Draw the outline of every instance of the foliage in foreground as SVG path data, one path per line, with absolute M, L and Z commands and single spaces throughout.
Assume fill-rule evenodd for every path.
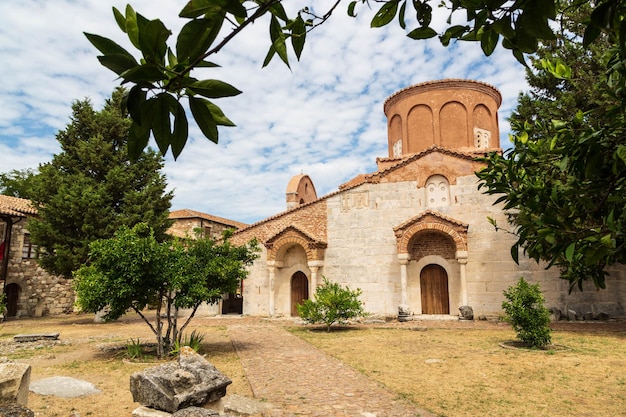
M 612 36 L 608 34 L 599 37 L 594 44 L 585 46 L 582 41 L 589 19 L 595 19 L 588 8 L 573 9 L 561 17 L 563 28 L 557 40 L 541 45 L 526 78 L 532 88 L 529 93 L 520 96 L 519 104 L 512 116 L 512 127 L 516 134 L 512 139 L 514 147 L 502 155 L 494 153 L 482 160 L 488 166 L 478 174 L 486 193 L 497 195 L 515 228 L 512 232 L 519 238 L 512 247 L 513 259 L 517 262 L 520 249 L 533 260 L 545 262 L 560 269 L 562 278 L 569 280 L 571 290 L 577 287 L 582 290 L 584 281 L 592 281 L 597 288 L 605 288 L 606 268 L 617 263 L 626 264 L 626 145 L 624 141 L 626 96 L 616 73 L 607 78 L 607 68 L 618 63 L 610 53 Z M 555 68 L 551 62 L 559 62 Z
M 121 31 L 126 33 L 131 44 L 141 55 L 137 57 L 110 39 L 94 34 L 84 34 L 101 55 L 97 57 L 101 64 L 117 74 L 123 83 L 132 85 L 124 104 L 133 119 L 129 141 L 129 152 L 135 156 L 147 145 L 151 132 L 164 155 L 170 148 L 175 159 L 185 146 L 188 136 L 188 117 L 181 101 L 186 101 L 197 124 L 205 136 L 214 142 L 218 142 L 218 126 L 235 126 L 212 100 L 237 95 L 242 92 L 221 80 L 195 78 L 191 72 L 200 69 L 207 71 L 218 65 L 210 60 L 241 32 L 256 22 L 269 23 L 269 47 L 263 66 L 277 56 L 288 66 L 291 52 L 300 59 L 309 32 L 331 18 L 341 1 L 332 2 L 325 8 L 307 0 L 294 1 L 270 0 L 258 1 L 236 0 L 198 0 L 187 2 L 178 16 L 186 21 L 176 38 L 175 45 L 169 46 L 168 41 L 172 33 L 159 19 L 149 19 L 138 13 L 129 4 L 123 12 L 113 7 L 114 18 Z M 555 39 L 551 24 L 566 6 L 556 0 L 535 0 L 510 2 L 486 0 L 458 0 L 443 2 L 436 0 L 355 0 L 348 3 L 347 14 L 354 17 L 365 8 L 377 8 L 376 12 L 370 23 L 371 28 L 380 28 L 396 22 L 409 38 L 417 40 L 438 37 L 445 47 L 455 40 L 479 42 L 485 55 L 491 55 L 499 43 L 523 63 L 525 55 L 536 51 L 539 40 Z M 606 26 L 613 27 L 617 19 L 594 19 L 585 38 L 591 40 Z M 596 7 L 601 16 L 619 14 L 619 0 L 605 0 Z M 449 17 L 443 28 L 435 17 L 434 7 L 448 8 Z
M 363 308 L 363 304 L 358 298 L 362 293 L 361 289 L 351 290 L 346 286 L 345 288 L 334 282 L 331 282 L 324 276 L 322 286 L 318 287 L 314 296 L 314 300 L 304 300 L 303 304 L 297 306 L 298 312 L 300 316 L 305 322 L 314 324 L 321 323 L 327 325 L 327 331 L 329 331 L 332 324 L 337 323 L 341 324 L 346 322 L 346 320 L 367 315 Z
M 242 246 L 234 246 L 226 239 L 218 243 L 209 238 L 198 238 L 185 241 L 158 242 L 152 230 L 145 224 L 141 223 L 130 229 L 124 226 L 110 239 L 99 240 L 91 244 L 90 264 L 82 267 L 75 273 L 75 286 L 78 305 L 89 312 L 107 311 L 103 318 L 108 321 L 119 319 L 129 308 L 135 311 L 148 325 L 156 337 L 157 355 L 161 357 L 172 349 L 177 341 L 180 345 L 183 331 L 194 316 L 197 309 L 202 303 L 216 304 L 224 293 L 235 292 L 241 280 L 248 276 L 245 268 L 256 258 L 257 242 Z M 178 328 L 178 309 L 192 309 L 191 313 L 182 326 Z M 144 315 L 144 310 L 149 306 L 155 306 L 153 322 Z
M 544 304 L 545 300 L 542 294 L 538 283 L 531 285 L 521 277 L 518 283 L 514 286 L 503 292 L 507 301 L 503 301 L 502 306 L 506 315 L 506 320 L 510 323 L 517 334 L 517 338 L 533 347 L 542 348 L 551 343 L 550 313 Z

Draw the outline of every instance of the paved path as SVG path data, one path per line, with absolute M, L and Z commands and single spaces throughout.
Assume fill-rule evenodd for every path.
M 434 415 L 418 408 L 412 403 L 399 397 L 379 384 L 338 360 L 325 354 L 308 343 L 291 334 L 279 325 L 269 323 L 239 324 L 228 325 L 229 335 L 240 357 L 249 382 L 256 399 L 266 399 L 273 407 L 264 415 L 268 417 L 285 417 L 300 416 L 323 417 L 403 417 L 432 416 Z

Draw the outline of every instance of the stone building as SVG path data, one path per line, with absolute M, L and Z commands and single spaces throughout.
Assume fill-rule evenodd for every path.
M 37 260 L 39 253 L 37 247 L 31 243 L 27 227 L 27 222 L 29 218 L 37 215 L 37 211 L 28 200 L 8 196 L 0 195 L 0 283 L 4 292 L 7 309 L 5 317 L 39 317 L 43 315 L 67 313 L 73 311 L 74 296 L 71 280 L 49 274 L 38 265 Z
M 521 259 L 519 265 L 512 261 L 509 250 L 515 239 L 507 233 L 495 231 L 487 218 L 494 218 L 500 225 L 507 222 L 500 206 L 492 205 L 496 198 L 480 193 L 475 173 L 483 167 L 475 158 L 491 151 L 500 152 L 498 117 L 501 95 L 494 87 L 480 82 L 464 80 L 443 80 L 414 85 L 389 96 L 384 105 L 388 129 L 388 156 L 377 159 L 377 171 L 357 177 L 339 186 L 337 191 L 318 198 L 312 180 L 306 175 L 294 176 L 287 188 L 287 210 L 237 231 L 232 239 L 241 245 L 255 236 L 262 245 L 262 254 L 251 268 L 243 293 L 243 313 L 253 315 L 292 316 L 297 314 L 295 305 L 312 296 L 324 276 L 349 287 L 362 289 L 365 309 L 375 315 L 396 316 L 399 305 L 407 305 L 414 314 L 437 315 L 458 315 L 460 306 L 470 305 L 476 314 L 493 317 L 500 314 L 504 291 L 521 277 L 540 282 L 549 306 L 582 314 L 605 312 L 611 315 L 625 315 L 626 281 L 623 270 L 612 271 L 605 290 L 568 293 L 568 283 L 560 279 L 556 270 L 548 270 L 527 259 Z
M 247 224 L 235 221 L 189 209 L 182 209 L 170 212 L 168 218 L 173 221 L 172 226 L 168 229 L 167 233 L 173 236 L 183 238 L 195 236 L 195 232 L 199 231 L 203 236 L 215 239 L 221 239 L 223 231 L 230 229 L 237 230 L 248 226 Z

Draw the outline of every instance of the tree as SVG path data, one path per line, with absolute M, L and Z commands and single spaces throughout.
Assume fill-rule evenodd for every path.
M 256 258 L 256 241 L 244 246 L 234 246 L 226 239 L 219 243 L 207 238 L 200 238 L 183 241 L 159 242 L 151 228 L 144 223 L 139 223 L 131 229 L 125 226 L 121 227 L 112 238 L 94 241 L 90 246 L 90 263 L 75 271 L 75 287 L 78 303 L 85 311 L 96 312 L 105 309 L 104 319 L 109 321 L 118 319 L 131 308 L 149 325 L 157 340 L 157 353 L 160 357 L 169 352 L 176 342 L 180 342 L 184 330 L 194 316 L 197 309 L 202 303 L 216 304 L 224 293 L 234 292 L 242 279 L 247 275 L 246 267 Z M 178 310 L 189 307 L 193 311 L 178 330 Z M 152 322 L 145 314 L 144 310 L 151 305 L 156 306 Z
M 582 22 L 590 18 L 590 10 L 580 8 L 562 17 L 564 31 L 560 33 L 557 41 L 543 44 L 533 59 L 534 69 L 527 72 L 527 79 L 532 88 L 531 92 L 522 96 L 511 120 L 516 135 L 513 139 L 514 147 L 504 155 L 493 154 L 486 158 L 487 167 L 479 175 L 488 194 L 499 195 L 498 201 L 503 201 L 518 238 L 512 249 L 513 258 L 517 261 L 520 247 L 532 258 L 560 268 L 562 277 L 581 289 L 585 280 L 591 280 L 599 288 L 605 288 L 606 267 L 618 263 L 626 263 L 626 238 L 623 229 L 626 219 L 624 188 L 626 184 L 626 147 L 623 134 L 626 129 L 622 100 L 613 90 L 605 73 L 609 36 L 600 37 L 597 44 L 585 47 L 582 40 L 586 27 Z
M 188 120 L 180 100 L 187 100 L 194 119 L 205 136 L 214 142 L 218 142 L 218 126 L 235 126 L 211 100 L 238 95 L 241 91 L 221 81 L 212 79 L 199 80 L 191 75 L 194 69 L 215 67 L 216 63 L 207 61 L 246 28 L 263 17 L 268 17 L 270 44 L 264 63 L 265 67 L 276 55 L 289 67 L 289 48 L 299 60 L 302 53 L 308 32 L 328 20 L 342 1 L 338 0 L 324 13 L 319 15 L 315 8 L 303 5 L 293 17 L 288 15 L 281 0 L 200 0 L 187 3 L 178 16 L 189 20 L 177 35 L 175 48 L 168 47 L 167 42 L 172 33 L 159 19 L 149 20 L 128 5 L 124 13 L 113 7 L 113 14 L 118 25 L 141 55 L 139 60 L 123 47 L 107 38 L 94 34 L 85 33 L 88 39 L 102 54 L 98 58 L 102 64 L 117 74 L 123 82 L 132 85 L 123 104 L 133 119 L 129 140 L 129 154 L 134 157 L 147 145 L 151 132 L 164 155 L 170 148 L 175 159 L 184 148 L 188 135 Z M 501 38 L 502 46 L 511 50 L 518 60 L 524 62 L 524 55 L 536 51 L 538 40 L 555 38 L 549 24 L 557 15 L 557 0 L 537 0 L 508 2 L 504 0 L 454 0 L 441 5 L 449 8 L 450 16 L 446 30 L 439 36 L 442 43 L 447 46 L 451 40 L 478 41 L 486 55 L 492 54 Z M 407 31 L 407 7 L 412 7 L 417 19 L 408 21 L 410 26 L 406 35 L 413 39 L 426 39 L 439 35 L 432 26 L 433 4 L 440 4 L 434 0 L 360 0 L 348 2 L 348 15 L 356 16 L 359 7 L 370 7 L 378 2 L 381 6 L 371 22 L 371 27 L 382 27 L 397 19 L 400 27 Z M 466 25 L 451 24 L 452 18 L 465 12 Z M 230 32 L 219 42 L 218 37 L 225 26 L 230 26 Z M 607 12 L 614 12 L 616 0 L 604 2 L 611 6 Z
M 26 169 L 24 170 L 12 170 L 6 173 L 0 173 L 0 194 L 26 199 L 30 199 L 30 189 L 32 186 L 32 181 L 36 174 L 36 171 L 32 169 Z
M 518 339 L 532 347 L 543 348 L 550 344 L 551 340 L 550 314 L 544 304 L 545 300 L 542 294 L 538 283 L 532 285 L 525 281 L 522 276 L 516 286 L 511 286 L 504 293 L 506 300 L 502 302 L 502 307 L 505 312 L 507 321 L 511 323 L 512 327 L 516 331 Z
M 71 122 L 56 135 L 61 147 L 61 152 L 53 157 L 52 161 L 41 165 L 38 174 L 33 178 L 30 197 L 38 210 L 38 217 L 29 221 L 28 227 L 32 240 L 42 249 L 39 260 L 41 266 L 50 272 L 70 278 L 75 270 L 87 261 L 89 245 L 94 240 L 111 237 L 121 225 L 132 226 L 143 221 L 152 227 L 158 240 L 163 240 L 170 223 L 168 216 L 172 192 L 165 192 L 166 184 L 165 176 L 159 172 L 163 165 L 163 158 L 150 148 L 144 152 L 131 165 L 126 149 L 127 137 L 130 121 L 120 110 L 120 103 L 124 94 L 123 89 L 117 89 L 101 111 L 94 111 L 89 100 L 78 101 L 73 104 Z
M 298 313 L 303 320 L 308 323 L 321 323 L 325 324 L 329 333 L 332 324 L 337 323 L 343 323 L 352 318 L 365 316 L 366 312 L 364 311 L 362 303 L 358 298 L 362 293 L 361 289 L 351 290 L 347 287 L 342 287 L 337 283 L 331 282 L 324 276 L 322 286 L 318 287 L 313 300 L 304 300 L 302 304 L 297 306 Z

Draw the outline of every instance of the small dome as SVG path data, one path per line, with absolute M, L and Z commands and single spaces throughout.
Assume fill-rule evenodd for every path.
M 311 202 L 317 199 L 316 191 L 312 181 L 308 175 L 304 174 L 299 174 L 293 177 L 292 177 L 287 186 L 286 195 L 287 209 L 291 209 L 303 204 Z

